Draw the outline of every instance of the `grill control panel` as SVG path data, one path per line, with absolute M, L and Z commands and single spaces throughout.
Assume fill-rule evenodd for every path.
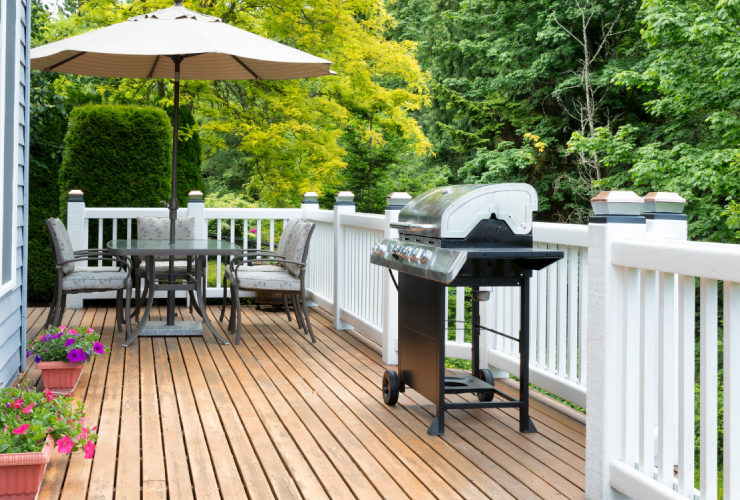
M 419 243 L 387 239 L 383 239 L 372 247 L 371 263 L 383 266 L 392 269 L 443 283 L 451 283 L 467 260 L 467 252 L 463 250 L 447 249 Z

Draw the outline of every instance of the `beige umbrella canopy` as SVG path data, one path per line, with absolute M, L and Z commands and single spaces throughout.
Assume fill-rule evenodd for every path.
M 196 80 L 277 80 L 336 75 L 330 68 L 331 62 L 226 24 L 218 18 L 198 13 L 181 6 L 181 0 L 175 0 L 175 5 L 169 8 L 133 17 L 120 23 L 31 49 L 31 68 L 39 70 L 114 78 L 175 78 L 174 94 L 172 191 L 169 207 L 172 222 L 177 219 L 177 140 L 179 128 L 179 82 L 181 78 Z M 169 292 L 167 324 L 174 324 L 174 292 Z M 175 224 L 171 223 L 170 242 L 175 242 Z M 173 279 L 173 259 L 170 258 L 169 278 Z
M 178 1 L 173 7 L 133 17 L 123 22 L 31 49 L 31 67 L 35 69 L 92 76 L 130 78 L 175 78 L 175 57 L 183 57 L 180 78 L 192 80 L 240 80 L 257 79 L 274 80 L 324 76 L 336 73 L 329 69 L 332 62 L 223 23 L 219 18 L 198 13 L 183 7 Z

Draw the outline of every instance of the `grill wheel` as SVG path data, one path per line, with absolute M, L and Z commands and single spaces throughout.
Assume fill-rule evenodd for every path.
M 386 370 L 383 376 L 382 383 L 383 401 L 390 406 L 395 405 L 397 402 L 399 394 L 399 385 L 400 387 L 399 378 L 397 372 L 392 370 Z
M 479 379 L 493 386 L 494 384 L 494 378 L 491 371 L 488 369 L 481 369 L 479 372 Z M 478 392 L 477 395 L 479 402 L 489 402 L 493 400 L 494 396 L 494 392 Z

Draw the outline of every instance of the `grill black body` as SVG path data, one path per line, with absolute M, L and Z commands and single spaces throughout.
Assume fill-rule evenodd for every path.
M 436 415 L 427 433 L 441 436 L 444 432 L 444 413 L 446 409 L 493 408 L 511 407 L 520 409 L 520 432 L 537 432 L 529 416 L 529 399 L 527 390 L 520 391 L 520 399 L 515 398 L 496 388 L 490 370 L 486 369 L 479 370 L 479 342 L 481 330 L 491 330 L 480 324 L 479 301 L 472 300 L 472 374 L 456 376 L 445 376 L 445 346 L 448 330 L 445 320 L 445 296 L 448 287 L 471 286 L 476 293 L 480 287 L 519 287 L 521 295 L 521 329 L 517 339 L 513 332 L 499 332 L 519 342 L 521 360 L 529 360 L 529 280 L 533 270 L 539 270 L 564 257 L 562 251 L 534 249 L 531 231 L 517 235 L 508 224 L 492 216 L 478 222 L 465 238 L 438 238 L 422 237 L 409 230 L 399 230 L 398 241 L 384 240 L 373 249 L 372 262 L 399 271 L 398 288 L 398 372 L 385 372 L 383 383 L 384 398 L 387 404 L 395 404 L 399 393 L 409 386 L 436 404 Z M 402 246 L 410 244 L 422 249 L 429 248 L 433 254 L 428 261 L 430 268 L 434 267 L 438 249 L 456 250 L 456 259 L 449 261 L 446 275 L 441 268 L 435 273 L 422 272 L 417 265 L 407 263 L 401 250 L 398 258 L 391 252 L 377 251 L 398 244 Z M 479 401 L 462 403 L 445 402 L 445 394 L 476 393 Z M 529 384 L 529 362 L 522 362 L 520 372 L 521 388 L 527 388 Z M 502 396 L 506 401 L 492 401 L 495 394 Z M 435 279 L 441 276 L 452 278 L 447 282 Z

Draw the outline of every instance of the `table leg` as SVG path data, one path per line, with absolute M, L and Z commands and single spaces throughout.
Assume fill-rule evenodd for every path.
M 203 312 L 202 317 L 206 325 L 216 338 L 225 345 L 230 344 L 227 340 L 217 333 L 208 316 L 205 300 L 205 290 L 201 290 L 208 284 L 202 279 L 204 271 L 204 264 L 206 257 L 202 256 L 196 257 L 196 275 L 195 279 L 196 283 L 196 294 L 201 311 Z
M 155 264 L 153 256 L 147 256 L 147 270 L 148 278 L 147 282 L 148 288 L 148 296 L 147 305 L 143 314 L 141 320 L 138 324 L 136 329 L 123 345 L 124 347 L 128 347 L 138 336 L 143 329 L 147 322 L 152 308 L 154 299 L 155 277 Z

